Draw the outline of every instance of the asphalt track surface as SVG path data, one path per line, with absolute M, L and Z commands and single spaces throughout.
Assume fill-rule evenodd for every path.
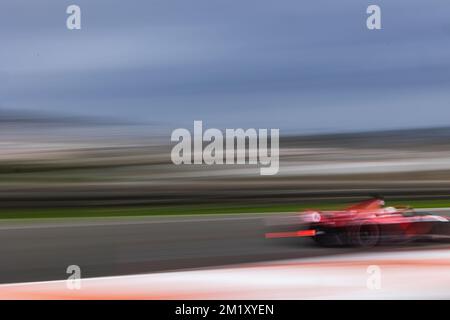
M 10 283 L 67 279 L 68 275 L 66 271 L 69 265 L 78 265 L 81 269 L 81 277 L 86 278 L 104 276 L 123 275 L 230 265 L 244 263 L 298 258 L 315 257 L 360 251 L 354 248 L 319 248 L 308 239 L 264 239 L 266 214 L 247 214 L 245 215 L 224 215 L 122 218 L 41 220 L 33 221 L 0 221 L 0 283 Z M 425 250 L 431 244 L 413 244 Z M 450 214 L 450 210 L 438 213 Z M 375 250 L 391 250 L 384 247 Z

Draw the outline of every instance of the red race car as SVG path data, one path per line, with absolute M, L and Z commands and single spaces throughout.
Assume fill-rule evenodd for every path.
M 325 246 L 354 246 L 369 247 L 384 243 L 413 241 L 421 239 L 448 238 L 450 228 L 449 217 L 441 216 L 426 212 L 416 212 L 410 208 L 384 207 L 384 201 L 380 199 L 372 199 L 349 207 L 340 211 L 324 211 L 308 210 L 300 213 L 296 218 L 295 223 L 290 225 L 290 231 L 272 232 L 266 233 L 266 238 L 307 237 L 311 237 L 319 244 Z

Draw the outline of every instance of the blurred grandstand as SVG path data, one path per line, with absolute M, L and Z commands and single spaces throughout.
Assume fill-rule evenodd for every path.
M 2 112 L 0 116 L 0 146 L 0 205 L 4 207 L 36 207 L 134 205 L 174 205 L 192 203 L 295 203 L 301 201 L 328 200 L 338 198 L 352 200 L 374 194 L 395 198 L 435 199 L 448 197 L 450 184 L 450 128 L 424 128 L 409 130 L 341 133 L 322 135 L 297 135 L 282 136 L 280 143 L 280 173 L 275 176 L 266 177 L 258 175 L 258 168 L 254 166 L 205 165 L 175 166 L 170 162 L 170 130 L 167 125 L 154 124 L 150 126 L 79 118 L 40 116 L 35 114 Z

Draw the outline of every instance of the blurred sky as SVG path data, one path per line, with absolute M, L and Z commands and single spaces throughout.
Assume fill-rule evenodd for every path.
M 192 120 L 203 120 L 207 127 L 238 127 L 279 128 L 285 133 L 304 133 L 385 129 L 450 125 L 450 0 L 372 0 L 312 0 L 308 1 L 290 0 L 157 0 L 123 1 L 111 0 L 1 0 L 0 5 L 0 108 L 12 110 L 29 110 L 164 123 L 169 127 L 185 126 L 192 128 Z M 382 31 L 366 30 L 366 9 L 369 4 L 379 4 L 382 9 Z M 82 31 L 66 30 L 66 7 L 71 4 L 79 4 L 82 10 Z

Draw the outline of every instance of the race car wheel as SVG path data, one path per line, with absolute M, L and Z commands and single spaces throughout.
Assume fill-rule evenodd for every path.
M 379 243 L 380 239 L 380 229 L 377 224 L 369 223 L 363 223 L 353 227 L 349 230 L 348 237 L 349 243 L 352 245 L 362 247 L 371 247 L 375 246 Z

